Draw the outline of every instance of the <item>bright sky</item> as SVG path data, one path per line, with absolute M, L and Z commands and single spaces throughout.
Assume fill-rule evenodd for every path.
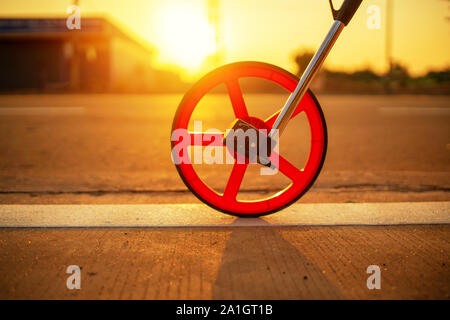
M 450 2 L 445 0 L 364 0 L 359 10 L 350 24 L 344 31 L 327 59 L 326 64 L 329 68 L 352 70 L 362 67 L 368 66 L 380 72 L 386 69 L 385 50 L 385 10 L 387 1 L 393 1 L 393 57 L 407 65 L 413 74 L 420 74 L 429 69 L 435 69 L 450 66 Z M 305 47 L 315 49 L 319 46 L 330 27 L 332 22 L 331 14 L 327 0 L 220 0 L 220 23 L 221 37 L 224 47 L 224 63 L 242 60 L 255 60 L 269 62 L 295 72 L 293 54 L 298 48 Z M 215 51 L 214 30 L 208 21 L 206 0 L 80 0 L 82 14 L 90 15 L 105 14 L 120 22 L 153 44 L 160 51 L 156 63 L 162 66 L 169 64 L 176 64 L 193 72 L 197 71 L 205 56 Z M 65 16 L 70 0 L 0 0 L 0 13 L 5 16 L 56 15 Z M 377 5 L 381 10 L 381 29 L 369 29 L 366 22 L 370 17 L 366 10 L 372 5 Z

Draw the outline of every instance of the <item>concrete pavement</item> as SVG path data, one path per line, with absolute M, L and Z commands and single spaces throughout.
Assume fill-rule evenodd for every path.
M 450 260 L 450 225 L 395 225 L 397 226 L 259 227 L 225 228 L 221 227 L 197 228 L 9 228 L 0 230 L 0 299 L 450 299 Z M 81 266 L 81 290 L 68 290 L 66 268 L 70 265 Z M 369 276 L 366 272 L 369 265 L 378 265 L 381 271 L 381 290 L 369 290 L 365 284 Z
M 450 299 L 450 231 L 449 202 L 418 202 L 414 203 L 320 204 L 297 204 L 277 214 L 253 219 L 236 218 L 219 213 L 203 205 L 6 205 L 0 206 L 0 299 Z M 81 269 L 81 290 L 68 290 L 66 267 L 77 264 Z M 367 289 L 367 268 L 371 265 L 379 266 L 381 271 L 381 290 Z

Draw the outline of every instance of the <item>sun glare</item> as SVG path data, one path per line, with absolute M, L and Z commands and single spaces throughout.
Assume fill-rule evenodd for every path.
M 158 24 L 162 39 L 162 42 L 159 44 L 160 58 L 161 63 L 172 63 L 184 68 L 187 71 L 191 73 L 197 71 L 207 56 L 215 53 L 214 30 L 208 21 L 202 8 L 181 4 L 164 7 L 161 11 Z

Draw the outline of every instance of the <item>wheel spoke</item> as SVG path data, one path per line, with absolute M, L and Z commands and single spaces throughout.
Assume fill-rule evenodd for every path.
M 219 132 L 215 133 L 197 132 L 189 132 L 191 138 L 191 142 L 190 144 L 194 146 L 196 145 L 201 146 L 223 146 L 223 143 L 224 133 Z
M 276 120 L 281 111 L 281 109 L 269 117 L 264 121 L 266 125 L 270 127 L 271 128 Z M 302 108 L 299 104 L 295 110 L 290 119 L 294 118 L 295 116 L 304 110 L 304 108 Z
M 270 157 L 271 161 L 278 169 L 283 174 L 294 182 L 294 185 L 300 179 L 302 179 L 302 171 L 300 170 L 283 157 L 275 152 L 272 152 L 271 156 Z M 278 164 L 276 160 L 278 156 Z
M 231 173 L 223 194 L 223 197 L 227 199 L 234 200 L 235 200 L 241 184 L 248 164 L 242 164 L 235 162 Z
M 226 82 L 227 87 L 230 98 L 232 105 L 236 118 L 243 119 L 247 118 L 249 116 L 248 113 L 243 96 L 238 80 L 237 79 L 235 80 L 231 80 Z

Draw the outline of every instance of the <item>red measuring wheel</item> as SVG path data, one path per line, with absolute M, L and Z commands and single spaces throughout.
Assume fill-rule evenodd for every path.
M 202 181 L 190 161 L 182 161 L 182 154 L 171 153 L 179 174 L 186 185 L 200 200 L 212 207 L 225 213 L 241 216 L 256 216 L 269 214 L 285 208 L 296 201 L 311 187 L 318 175 L 325 159 L 327 144 L 327 133 L 325 120 L 320 105 L 312 92 L 308 90 L 299 103 L 294 112 L 291 119 L 304 111 L 309 125 L 310 133 L 309 154 L 303 168 L 297 168 L 281 155 L 273 151 L 269 159 L 275 164 L 279 172 L 289 178 L 291 182 L 288 186 L 271 196 L 256 200 L 238 200 L 237 195 L 248 165 L 262 165 L 237 162 L 236 155 L 234 165 L 223 193 L 219 193 Z M 258 62 L 239 62 L 223 66 L 206 75 L 187 92 L 180 103 L 173 121 L 172 132 L 177 129 L 183 129 L 187 130 L 190 122 L 192 113 L 203 97 L 216 86 L 224 83 L 227 87 L 235 117 L 246 121 L 259 129 L 270 129 L 278 116 L 277 112 L 265 120 L 249 116 L 239 82 L 239 78 L 258 78 L 267 80 L 277 84 L 289 92 L 293 92 L 299 80 L 296 76 L 285 70 L 270 64 Z M 223 143 L 224 133 L 207 133 L 189 132 L 190 144 L 195 144 L 226 147 Z M 172 151 L 181 140 L 173 139 L 172 144 Z M 276 156 L 278 161 L 272 161 Z M 200 140 L 197 135 L 202 135 Z

